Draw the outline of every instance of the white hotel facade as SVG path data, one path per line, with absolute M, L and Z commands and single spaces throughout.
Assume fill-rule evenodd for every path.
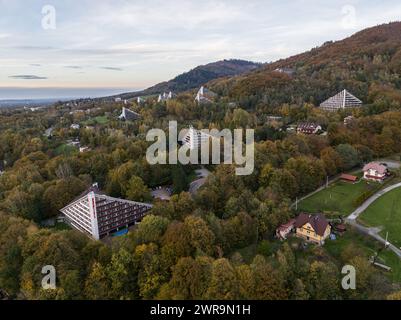
M 187 133 L 186 134 L 182 140 L 182 143 L 188 146 L 191 150 L 200 149 L 202 145 L 203 144 L 207 144 L 212 136 L 194 128 L 190 126 Z
M 96 240 L 100 239 L 119 230 L 130 226 L 141 220 L 152 207 L 151 204 L 142 203 L 115 198 L 104 195 L 99 191 L 97 187 L 93 186 L 83 194 L 64 208 L 60 210 L 65 216 L 67 221 L 71 226 Z

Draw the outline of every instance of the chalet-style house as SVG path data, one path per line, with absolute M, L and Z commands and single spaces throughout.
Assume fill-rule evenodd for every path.
M 114 198 L 107 196 L 101 192 L 95 184 L 64 208 L 60 210 L 65 217 L 66 222 L 76 229 L 94 239 L 98 240 L 108 235 L 123 229 L 127 228 L 142 219 L 153 206 L 149 204 Z
M 123 106 L 121 115 L 118 117 L 120 120 L 131 121 L 140 119 L 140 114 L 139 114 L 124 107 Z
M 173 98 L 173 93 L 171 91 L 168 93 L 164 92 L 161 94 L 159 94 L 157 102 L 164 102 L 169 100 Z
M 195 102 L 199 103 L 197 104 L 208 103 L 212 103 L 217 94 L 208 89 L 203 86 L 199 89 L 199 90 L 195 98 Z
M 320 108 L 325 111 L 333 111 L 344 110 L 359 107 L 363 106 L 362 105 L 362 101 L 356 97 L 346 90 L 344 88 L 344 90 L 332 97 L 328 99 L 320 104 Z
M 367 164 L 363 167 L 364 179 L 368 180 L 381 182 L 385 180 L 386 178 L 390 176 L 390 172 L 387 165 L 383 163 L 376 162 L 372 162 Z
M 296 231 L 295 235 L 298 237 L 303 239 L 309 242 L 315 243 L 323 246 L 325 240 L 330 236 L 331 232 L 331 227 L 326 219 L 322 214 L 312 215 L 304 214 L 306 213 L 302 213 L 296 218 L 295 225 Z
M 319 125 L 315 123 L 302 123 L 297 126 L 297 133 L 299 134 L 303 134 L 307 135 L 316 134 L 320 131 L 322 131 L 322 127 Z
M 291 219 L 290 221 L 284 224 L 283 224 L 276 229 L 276 237 L 281 240 L 286 240 L 289 234 L 294 230 L 295 226 L 296 219 Z

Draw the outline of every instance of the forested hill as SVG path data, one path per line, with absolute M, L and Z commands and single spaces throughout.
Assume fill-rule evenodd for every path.
M 401 85 L 400 73 L 401 69 L 401 22 L 395 22 L 363 30 L 346 39 L 334 42 L 330 41 L 321 46 L 304 53 L 266 65 L 258 70 L 242 76 L 229 79 L 221 79 L 214 81 L 210 84 L 215 92 L 240 101 L 242 106 L 252 108 L 259 104 L 277 107 L 285 103 L 294 104 L 311 103 L 316 105 L 341 90 L 346 88 L 367 103 L 375 103 L 386 105 L 392 104 L 398 106 L 401 102 L 401 94 L 399 90 Z M 285 72 L 274 71 L 280 68 L 285 68 Z
M 223 77 L 234 76 L 246 73 L 262 67 L 262 64 L 243 60 L 224 60 L 196 67 L 188 72 L 182 74 L 169 81 L 163 82 L 144 90 L 140 92 L 132 92 L 121 95 L 118 96 L 125 99 L 127 99 L 139 96 L 157 94 L 171 91 L 176 93 L 200 87 L 209 81 Z

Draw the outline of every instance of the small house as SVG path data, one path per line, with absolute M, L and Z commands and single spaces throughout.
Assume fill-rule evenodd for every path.
M 296 219 L 295 224 L 296 232 L 296 236 L 305 240 L 308 242 L 315 243 L 323 246 L 325 240 L 330 236 L 331 232 L 331 227 L 326 219 L 323 214 L 312 215 L 301 213 Z
M 315 123 L 302 123 L 297 126 L 297 133 L 300 134 L 310 135 L 320 133 L 318 132 L 322 131 L 322 127 L 319 125 Z
M 372 162 L 367 164 L 366 164 L 363 169 L 364 175 L 364 179 L 367 180 L 382 182 L 383 181 L 388 177 L 390 176 L 390 172 L 386 163 Z
M 290 221 L 284 224 L 283 224 L 276 229 L 276 237 L 281 240 L 286 240 L 288 236 L 294 229 L 296 220 L 295 219 L 291 219 Z
M 353 175 L 347 174 L 341 174 L 340 179 L 345 182 L 356 183 L 358 181 L 358 177 Z

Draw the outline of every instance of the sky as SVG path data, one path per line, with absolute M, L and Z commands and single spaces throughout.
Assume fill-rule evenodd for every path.
M 95 0 L 0 0 L 0 99 L 5 99 L 95 95 L 138 90 L 172 78 L 199 65 L 223 59 L 237 58 L 259 62 L 269 62 L 303 52 L 330 40 L 340 40 L 364 28 L 401 19 L 401 2 L 397 0 L 347 0 L 343 1 L 289 0 L 274 1 L 268 0 Z

